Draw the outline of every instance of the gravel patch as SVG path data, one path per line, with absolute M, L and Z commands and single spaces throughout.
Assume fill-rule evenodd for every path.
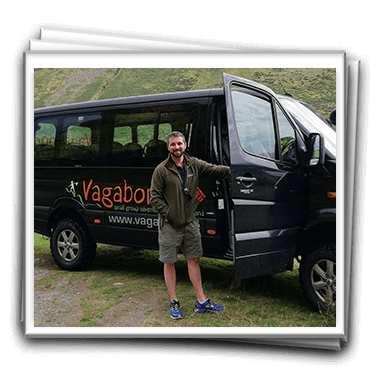
M 87 288 L 91 285 L 92 279 L 79 279 L 73 283 L 69 283 L 69 276 L 54 282 L 51 288 L 46 289 L 41 286 L 34 290 L 34 317 L 35 327 L 74 327 L 79 325 L 81 318 L 83 314 L 80 305 L 81 298 L 87 296 L 91 291 Z M 38 268 L 37 272 L 40 276 L 50 274 L 49 270 L 45 271 Z
M 162 289 L 159 291 L 152 289 L 151 291 L 139 292 L 134 292 L 124 295 L 122 302 L 110 309 L 106 312 L 100 322 L 104 326 L 133 327 L 151 326 L 155 324 L 159 325 L 162 320 L 168 313 L 165 309 L 166 303 L 163 299 L 162 294 Z

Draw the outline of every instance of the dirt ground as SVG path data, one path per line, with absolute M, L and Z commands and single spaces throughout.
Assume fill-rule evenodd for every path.
M 63 275 L 54 276 L 47 287 L 44 283 L 36 284 L 34 294 L 34 315 L 35 327 L 75 327 L 83 325 L 81 321 L 84 315 L 84 311 L 80 301 L 89 296 L 95 291 L 91 287 L 95 276 L 89 277 L 63 271 Z M 167 324 L 170 319 L 168 315 L 168 305 L 163 296 L 163 289 L 153 287 L 148 290 L 132 291 L 124 294 L 121 302 L 106 310 L 101 318 L 96 318 L 96 327 L 140 327 Z M 43 279 L 47 276 L 51 276 L 61 272 L 51 258 L 41 257 L 35 259 L 34 277 L 35 281 Z M 117 282 L 113 284 L 115 287 L 128 286 L 141 280 L 131 280 L 133 281 Z M 98 302 L 96 306 L 101 307 Z

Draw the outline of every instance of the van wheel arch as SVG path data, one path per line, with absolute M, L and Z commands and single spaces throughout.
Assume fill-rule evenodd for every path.
M 300 263 L 302 259 L 306 257 L 310 252 L 312 248 L 320 244 L 331 244 L 336 242 L 336 224 L 334 220 L 329 222 L 325 222 L 313 225 L 312 227 L 306 229 L 298 239 L 297 246 L 295 252 L 295 259 Z
M 74 220 L 84 228 L 87 228 L 86 224 L 78 209 L 63 207 L 57 207 L 52 213 L 49 218 L 49 229 L 52 234 L 52 230 L 57 223 L 61 220 L 67 218 Z

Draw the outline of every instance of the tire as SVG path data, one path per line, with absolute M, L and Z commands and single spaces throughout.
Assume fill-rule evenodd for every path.
M 336 309 L 336 248 L 335 244 L 320 244 L 312 249 L 301 261 L 299 274 L 300 276 L 300 282 L 304 293 L 314 307 L 320 311 L 332 311 Z
M 51 238 L 51 250 L 54 260 L 61 269 L 73 271 L 78 271 L 82 270 L 92 262 L 95 256 L 96 250 L 96 245 L 92 240 L 88 231 L 73 219 L 68 218 L 60 220 L 54 227 Z

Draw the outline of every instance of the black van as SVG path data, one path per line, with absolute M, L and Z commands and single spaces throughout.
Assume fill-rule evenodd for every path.
M 166 136 L 175 129 L 186 136 L 189 154 L 212 163 L 231 166 L 231 179 L 220 181 L 205 179 L 200 182 L 197 195 L 198 205 L 196 213 L 200 222 L 205 256 L 234 261 L 237 279 L 245 279 L 292 270 L 294 259 L 300 261 L 300 281 L 306 295 L 315 307 L 325 308 L 336 303 L 336 133 L 331 124 L 306 105 L 289 96 L 276 95 L 268 88 L 258 83 L 224 73 L 224 88 L 122 98 L 35 109 L 35 153 L 34 222 L 35 232 L 51 237 L 51 250 L 56 263 L 64 270 L 80 270 L 90 264 L 96 254 L 96 242 L 134 247 L 158 249 L 157 215 L 149 200 L 151 176 L 156 166 L 167 157 Z

